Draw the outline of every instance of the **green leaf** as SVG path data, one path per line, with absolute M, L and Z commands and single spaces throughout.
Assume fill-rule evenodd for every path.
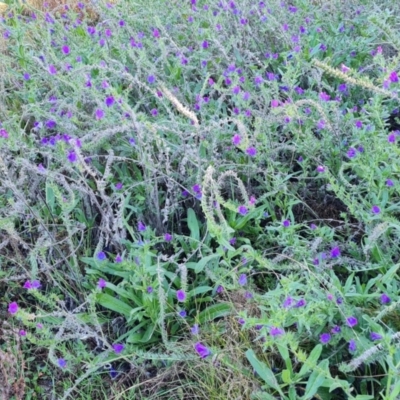
M 202 324 L 206 322 L 214 320 L 218 318 L 226 316 L 230 314 L 232 310 L 231 305 L 230 305 L 226 303 L 218 303 L 220 304 L 215 304 L 211 306 L 210 306 L 204 310 L 198 315 L 199 323 Z
M 248 360 L 261 379 L 263 379 L 266 384 L 277 391 L 283 396 L 283 393 L 277 381 L 273 372 L 263 363 L 258 360 L 253 350 L 249 349 L 245 353 Z
M 288 384 L 291 383 L 291 374 L 289 370 L 288 369 L 284 369 L 283 371 L 282 369 L 282 375 L 281 373 L 282 380 L 283 382 Z
M 218 258 L 219 260 L 220 256 L 219 254 L 213 254 L 202 258 L 196 265 L 194 269 L 196 274 L 202 272 L 206 265 L 212 260 Z
M 205 293 L 213 290 L 213 288 L 209 286 L 201 286 L 193 289 L 188 293 L 189 297 L 193 297 L 199 294 Z
M 96 297 L 97 302 L 104 307 L 124 315 L 124 316 L 129 317 L 130 315 L 131 307 L 122 301 L 115 298 L 105 293 L 99 293 Z
M 307 400 L 312 398 L 317 392 L 324 382 L 327 374 L 325 372 L 320 370 L 322 369 L 329 364 L 329 360 L 324 360 L 319 364 L 319 368 L 314 371 L 310 376 L 308 380 L 305 393 L 302 399 Z
M 323 345 L 319 344 L 318 345 L 314 347 L 314 348 L 309 355 L 307 359 L 304 363 L 302 367 L 296 377 L 300 377 L 306 374 L 309 370 L 314 368 L 321 354 L 322 350 L 322 346 Z
M 191 238 L 195 239 L 199 241 L 200 239 L 199 225 L 198 222 L 196 215 L 193 209 L 189 208 L 187 211 L 187 220 L 189 229 L 191 233 Z

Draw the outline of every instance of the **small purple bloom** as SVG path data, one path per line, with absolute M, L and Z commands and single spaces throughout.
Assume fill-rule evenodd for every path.
M 118 190 L 121 190 L 123 186 L 124 185 L 120 182 L 119 182 L 115 184 L 115 188 Z
M 256 148 L 252 147 L 249 147 L 246 149 L 246 153 L 251 157 L 252 157 L 256 156 L 257 152 Z
M 101 277 L 98 281 L 97 287 L 100 289 L 102 289 L 106 287 L 106 281 L 102 278 Z
M 71 152 L 70 150 L 67 157 L 68 161 L 72 163 L 77 161 L 77 156 L 75 152 L 76 151 L 71 150 Z
M 380 296 L 380 300 L 382 304 L 387 304 L 391 302 L 391 298 L 385 293 L 384 293 Z
M 184 290 L 181 289 L 176 292 L 177 300 L 180 302 L 184 302 L 186 299 L 186 292 L 185 294 Z
M 331 339 L 331 335 L 328 333 L 324 333 L 320 335 L 320 342 L 323 344 L 327 344 Z
M 355 352 L 356 350 L 356 343 L 354 339 L 351 339 L 349 342 L 349 351 L 351 352 Z
M 370 337 L 370 339 L 373 341 L 380 340 L 384 337 L 383 336 L 375 332 L 371 332 Z
M 239 285 L 243 286 L 247 284 L 247 278 L 246 274 L 241 274 L 238 281 Z
M 241 136 L 237 134 L 235 134 L 232 139 L 232 143 L 236 146 L 240 145 L 241 140 Z
M 355 126 L 359 129 L 363 128 L 362 127 L 362 121 L 358 120 L 355 122 Z
M 172 235 L 170 233 L 166 233 L 164 236 L 164 240 L 167 242 L 170 242 L 172 239 Z
M 22 336 L 26 336 L 27 334 L 28 333 L 24 330 L 23 329 L 19 330 L 19 335 Z
M 326 94 L 328 93 L 322 92 L 319 95 L 320 100 L 321 100 L 326 102 L 330 100 L 330 95 Z
M 310 223 L 310 228 L 311 230 L 315 230 L 317 227 L 313 222 L 311 225 Z
M 306 301 L 305 299 L 301 299 L 296 303 L 295 307 L 297 308 L 304 307 L 306 305 Z
M 336 247 L 332 248 L 330 252 L 331 258 L 337 258 L 341 255 L 340 248 L 338 246 L 334 246 Z
M 123 260 L 120 254 L 117 254 L 116 258 L 115 259 L 115 263 L 121 263 Z
M 322 173 L 325 171 L 325 167 L 320 165 L 321 166 L 317 166 L 317 172 Z
M 340 333 L 341 331 L 341 330 L 340 326 L 337 325 L 335 326 L 331 329 L 331 333 L 334 334 Z
M 17 303 L 16 302 L 12 302 L 11 304 L 10 302 L 8 309 L 9 313 L 13 314 L 13 315 L 17 313 L 19 308 Z
M 66 55 L 68 55 L 70 52 L 70 50 L 69 46 L 65 45 L 63 46 L 62 47 L 62 52 Z
M 146 228 L 145 224 L 141 221 L 139 221 L 138 224 L 138 229 L 141 233 L 142 232 L 146 230 Z
M 104 261 L 106 258 L 106 254 L 102 251 L 100 251 L 97 255 L 97 259 L 100 261 Z
M 399 79 L 396 71 L 392 71 L 394 72 L 391 72 L 389 78 L 390 82 L 395 83 L 399 82 Z
M 246 215 L 248 212 L 248 210 L 246 206 L 242 205 L 238 207 L 238 212 L 242 215 Z
M 387 139 L 389 143 L 395 143 L 396 141 L 396 135 L 394 133 L 390 133 L 392 134 L 389 134 Z
M 284 220 L 282 224 L 284 227 L 289 227 L 290 225 L 290 221 L 288 220 Z
M 356 155 L 356 149 L 352 147 L 347 151 L 347 157 L 350 158 L 354 158 Z
M 59 367 L 64 368 L 66 367 L 67 363 L 65 359 L 61 358 L 57 360 L 57 362 L 59 366 Z
M 375 205 L 374 205 L 371 210 L 373 214 L 379 214 L 381 211 L 379 206 Z
M 223 286 L 219 285 L 217 288 L 216 293 L 220 294 L 220 292 L 221 294 L 224 290 Z
M 207 49 L 209 46 L 209 44 L 207 40 L 204 40 L 202 43 L 202 45 L 203 49 Z
M 276 327 L 271 327 L 269 331 L 270 335 L 274 337 L 284 334 L 284 330 L 280 328 Z
M 114 350 L 116 354 L 118 354 L 122 352 L 124 350 L 125 346 L 122 344 L 113 344 L 112 347 Z
M 198 324 L 194 324 L 191 329 L 191 333 L 194 335 L 198 335 L 199 333 L 199 326 Z
M 111 107 L 114 104 L 115 100 L 113 96 L 109 96 L 105 99 L 105 103 L 107 107 Z
M 238 321 L 238 322 L 240 325 L 244 325 L 246 322 L 243 318 L 239 318 Z
M 147 293 L 151 294 L 153 291 L 153 287 L 149 286 L 147 288 Z
M 204 359 L 205 358 L 211 354 L 210 350 L 205 346 L 201 343 L 199 342 L 194 345 L 195 352 L 196 351 L 200 357 Z
M 101 109 L 97 109 L 95 113 L 95 117 L 97 120 L 101 120 L 104 116 L 104 111 Z
M 232 91 L 234 91 L 232 92 L 236 95 L 239 94 L 240 90 L 240 86 L 235 86 Z
M 289 296 L 284 300 L 282 307 L 283 305 L 283 308 L 289 308 L 291 307 L 293 303 L 293 299 Z
M 53 75 L 56 74 L 57 74 L 57 70 L 55 66 L 53 65 L 49 65 L 48 70 L 49 73 Z
M 356 317 L 352 316 L 351 316 L 346 319 L 346 321 L 348 326 L 352 328 L 353 327 L 357 325 L 358 323 L 358 321 Z
M 30 74 L 28 73 L 24 73 L 23 77 L 25 81 L 26 79 L 26 81 L 30 80 Z
M 154 117 L 158 115 L 158 110 L 154 108 L 151 110 L 152 117 L 153 115 Z
M 386 186 L 391 187 L 395 186 L 394 185 L 393 181 L 391 179 L 387 179 L 386 182 Z
M 153 84 L 154 83 L 156 79 L 154 75 L 149 75 L 147 79 L 147 80 L 149 84 Z
M 187 314 L 188 313 L 184 310 L 181 310 L 179 313 L 179 314 L 182 318 L 186 318 Z

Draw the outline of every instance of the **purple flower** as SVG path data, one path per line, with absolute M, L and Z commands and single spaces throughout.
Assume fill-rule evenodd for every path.
M 282 308 L 290 308 L 293 302 L 293 300 L 289 295 L 284 301 L 282 306 L 284 307 Z
M 347 318 L 346 319 L 347 325 L 352 328 L 353 327 L 357 325 L 358 323 L 358 321 L 356 317 L 352 316 L 351 316 Z
M 124 185 L 120 182 L 119 182 L 115 184 L 115 188 L 118 190 L 121 190 L 123 186 Z
M 12 302 L 11 304 L 10 302 L 8 309 L 9 313 L 13 314 L 13 315 L 17 313 L 19 308 L 17 303 L 16 302 Z
M 95 113 L 95 117 L 97 120 L 101 120 L 104 116 L 104 111 L 101 109 L 97 109 Z
M 390 82 L 395 83 L 399 82 L 399 79 L 396 71 L 392 71 L 394 72 L 391 72 L 389 78 Z
M 46 127 L 49 129 L 54 129 L 56 126 L 56 122 L 53 120 L 50 120 L 46 121 Z
M 254 79 L 255 86 L 256 84 L 257 86 L 261 84 L 263 82 L 263 78 L 260 76 L 256 76 Z
M 248 101 L 250 98 L 250 94 L 249 92 L 245 92 L 243 95 L 243 100 Z
M 184 290 L 181 289 L 176 292 L 177 300 L 180 302 L 184 302 L 186 299 L 186 292 L 185 294 Z
M 219 294 L 223 292 L 224 290 L 223 286 L 219 285 L 216 290 L 216 294 L 217 292 Z
M 55 66 L 53 65 L 49 65 L 48 70 L 49 73 L 53 75 L 56 74 L 57 74 L 57 70 Z
M 179 314 L 182 318 L 186 318 L 187 314 L 188 313 L 184 310 L 181 310 L 179 313 Z
M 97 259 L 100 261 L 104 261 L 106 258 L 106 254 L 102 251 L 100 251 L 97 255 Z
M 317 172 L 322 173 L 325 171 L 325 167 L 320 165 L 321 166 L 317 166 Z
M 65 359 L 61 358 L 57 360 L 57 362 L 59 366 L 59 367 L 64 368 L 66 367 L 67 363 Z
M 326 122 L 325 121 L 321 119 L 322 120 L 319 120 L 317 124 L 317 128 L 321 130 L 324 129 L 325 129 L 326 125 Z
M 270 328 L 269 332 L 272 337 L 274 337 L 284 334 L 284 330 L 280 328 L 276 327 L 275 328 L 274 326 Z
M 166 233 L 164 236 L 164 240 L 167 242 L 170 242 L 172 239 L 172 235 L 170 233 Z
M 341 83 L 338 87 L 339 92 L 345 93 L 347 90 L 347 85 L 345 83 Z
M 238 146 L 240 144 L 241 140 L 241 136 L 237 134 L 235 134 L 232 139 L 232 143 L 236 146 Z
M 146 228 L 145 224 L 141 221 L 139 221 L 138 224 L 138 229 L 141 233 L 142 232 L 146 230 Z
M 375 332 L 371 332 L 370 337 L 370 339 L 373 341 L 380 340 L 384 337 L 383 336 Z
M 112 347 L 114 350 L 116 354 L 118 354 L 122 352 L 124 350 L 125 346 L 122 344 L 113 344 Z
M 305 299 L 301 299 L 296 303 L 295 307 L 297 308 L 304 307 L 306 305 L 306 301 Z
M 390 133 L 392 134 L 389 134 L 387 139 L 389 143 L 395 143 L 396 141 L 396 135 L 394 133 Z
M 209 349 L 201 343 L 199 342 L 197 342 L 194 346 L 195 351 L 197 352 L 199 356 L 203 359 L 210 355 L 211 353 Z
M 66 55 L 68 55 L 70 52 L 70 50 L 69 46 L 65 45 L 63 46 L 62 47 L 62 52 Z
M 114 104 L 115 100 L 113 96 L 109 96 L 105 99 L 105 103 L 107 107 L 111 107 Z
M 323 101 L 329 101 L 330 99 L 330 95 L 326 94 L 328 93 L 322 92 L 319 94 L 319 98 Z
M 379 214 L 381 211 L 379 206 L 375 205 L 374 205 L 371 210 L 373 214 Z
M 356 343 L 354 339 L 351 339 L 349 342 L 349 351 L 351 352 L 355 352 L 356 350 Z
M 246 206 L 242 205 L 238 207 L 238 212 L 242 215 L 246 215 L 248 212 L 248 210 Z
M 382 304 L 387 304 L 391 302 L 391 298 L 385 293 L 384 293 L 380 296 L 380 300 Z
M 70 150 L 67 157 L 68 161 L 72 163 L 77 161 L 77 156 L 75 152 L 76 151 Z
M 247 278 L 246 274 L 241 274 L 238 281 L 239 285 L 243 286 L 247 284 Z
M 257 152 L 256 148 L 252 147 L 249 147 L 246 149 L 246 153 L 251 157 L 252 157 L 256 156 Z
M 97 287 L 100 289 L 102 289 L 106 287 L 106 281 L 102 278 L 101 277 L 98 281 Z
M 115 259 L 115 263 L 121 263 L 123 260 L 120 254 L 117 254 L 116 258 Z
M 240 325 L 244 325 L 246 322 L 243 318 L 239 318 L 238 321 L 238 322 Z
M 341 255 L 340 248 L 337 246 L 335 246 L 335 247 L 331 249 L 330 254 L 331 258 L 337 258 Z
M 194 324 L 191 329 L 191 333 L 194 335 L 198 335 L 199 333 L 199 326 L 198 324 Z
M 239 94 L 240 90 L 240 86 L 235 86 L 232 91 L 235 95 Z
M 271 108 L 274 108 L 279 107 L 280 102 L 278 101 L 280 100 L 274 99 L 272 100 L 271 101 Z
M 202 45 L 203 49 L 207 49 L 209 46 L 209 44 L 205 39 L 202 43 Z
M 284 220 L 282 224 L 284 227 L 289 227 L 290 225 L 290 221 L 288 220 Z
M 201 189 L 200 185 L 196 184 L 192 187 L 192 189 L 196 194 L 200 194 L 201 193 Z
M 359 129 L 362 128 L 362 121 L 358 120 L 355 122 L 355 126 Z
M 340 326 L 337 325 L 335 326 L 331 329 L 331 333 L 334 334 L 340 333 L 341 331 L 341 330 Z
M 393 187 L 394 185 L 393 181 L 391 179 L 387 179 L 386 181 L 386 185 L 389 187 Z
M 27 334 L 28 333 L 24 330 L 22 328 L 19 332 L 19 335 L 22 336 L 26 336 Z
M 147 80 L 149 84 L 153 84 L 154 83 L 156 79 L 154 75 L 149 75 L 147 79 Z
M 353 158 L 355 157 L 357 153 L 356 154 L 356 149 L 352 147 L 347 151 L 347 157 L 349 158 Z
M 24 80 L 28 81 L 30 78 L 30 74 L 28 73 L 24 73 L 23 77 L 24 79 Z
M 311 225 L 310 223 L 310 228 L 311 230 L 315 230 L 317 227 L 313 222 Z
M 323 344 L 327 344 L 331 339 L 331 335 L 328 333 L 324 333 L 320 335 L 320 342 Z
M 149 293 L 149 294 L 153 292 L 153 287 L 149 286 L 147 288 L 147 293 Z
M 154 108 L 151 110 L 152 117 L 153 115 L 154 117 L 158 115 L 158 110 Z

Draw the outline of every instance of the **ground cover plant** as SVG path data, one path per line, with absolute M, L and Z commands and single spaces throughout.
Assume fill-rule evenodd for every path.
M 400 394 L 399 245 L 400 214 L 399 83 L 399 6 L 390 2 L 354 1 L 340 2 L 217 0 L 162 1 L 120 0 L 112 3 L 88 2 L 39 7 L 7 1 L 1 19 L 0 136 L 0 399 L 238 399 L 398 399 Z

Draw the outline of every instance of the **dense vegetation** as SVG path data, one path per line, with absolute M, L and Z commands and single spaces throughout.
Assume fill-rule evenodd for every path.
M 86 4 L 37 10 L 9 1 L 0 24 L 0 321 L 0 398 L 5 399 L 353 399 L 398 399 L 400 395 L 399 243 L 400 217 L 399 79 L 400 47 L 399 23 L 400 7 L 395 1 L 351 1 L 151 0 L 120 0 L 113 5 L 94 1 L 89 12 Z

